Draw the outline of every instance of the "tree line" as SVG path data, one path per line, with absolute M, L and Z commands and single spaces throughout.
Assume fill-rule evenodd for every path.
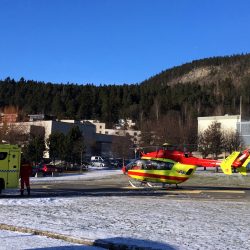
M 0 81 L 0 110 L 9 105 L 18 107 L 21 119 L 25 119 L 27 114 L 33 114 L 42 113 L 51 115 L 59 119 L 97 119 L 106 123 L 109 128 L 121 118 L 130 118 L 136 121 L 137 129 L 141 129 L 145 144 L 150 140 L 159 143 L 166 141 L 174 143 L 193 143 L 197 142 L 197 116 L 203 116 L 233 114 L 239 114 L 240 95 L 244 103 L 242 103 L 243 116 L 247 116 L 250 112 L 250 77 L 248 73 L 250 66 L 250 55 L 238 55 L 226 57 L 217 57 L 199 60 L 177 67 L 162 72 L 139 84 L 110 85 L 96 86 L 93 84 L 79 85 L 71 83 L 65 84 L 56 84 L 40 82 L 21 78 L 19 81 L 9 78 Z M 215 76 L 212 70 L 207 78 L 201 82 L 197 80 L 183 83 L 177 81 L 175 84 L 170 84 L 172 80 L 182 76 L 193 69 L 204 66 L 213 67 L 217 66 L 222 70 Z M 154 131 L 151 134 L 147 131 Z

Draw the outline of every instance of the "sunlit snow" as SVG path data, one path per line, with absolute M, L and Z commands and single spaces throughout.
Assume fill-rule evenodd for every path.
M 246 201 L 233 201 L 178 199 L 169 199 L 168 195 L 156 196 L 102 196 L 97 196 L 60 197 L 46 198 L 14 199 L 0 198 L 0 205 L 1 209 L 0 216 L 0 223 L 48 231 L 62 234 L 83 239 L 89 239 L 95 241 L 102 240 L 140 246 L 149 247 L 153 249 L 249 249 L 250 243 L 250 230 L 249 226 L 250 218 L 250 204 Z M 120 175 L 119 171 L 95 171 L 81 176 L 59 177 L 69 181 L 80 178 L 101 178 L 107 175 Z M 69 246 L 69 243 L 52 243 L 47 246 Z M 20 237 L 13 237 L 11 240 L 14 246 L 20 241 Z M 0 231 L 1 235 L 1 242 L 4 242 L 8 237 Z M 33 178 L 31 182 L 46 181 L 42 178 Z M 32 242 L 28 241 L 27 248 L 19 248 L 26 249 L 32 248 Z M 50 181 L 58 181 L 58 177 L 51 177 Z M 41 239 L 41 247 L 47 245 Z M 49 177 L 45 180 L 48 181 Z

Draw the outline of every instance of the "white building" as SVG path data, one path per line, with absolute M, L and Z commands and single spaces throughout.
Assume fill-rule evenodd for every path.
M 203 131 L 207 129 L 213 122 L 217 122 L 221 125 L 221 129 L 225 131 L 230 131 L 234 132 L 238 131 L 240 135 L 244 142 L 245 146 L 250 146 L 250 121 L 242 121 L 240 115 L 227 115 L 223 116 L 216 116 L 202 117 L 198 117 L 198 134 Z
M 214 116 L 202 117 L 198 117 L 198 133 L 199 133 L 205 130 L 214 122 L 216 122 L 220 124 L 221 125 L 221 129 L 223 130 L 236 132 L 237 130 L 237 124 L 241 122 L 241 116 L 239 115 L 226 115 L 224 116 Z

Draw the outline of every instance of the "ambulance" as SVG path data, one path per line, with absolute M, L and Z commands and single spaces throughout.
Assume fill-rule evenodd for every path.
M 17 188 L 19 185 L 19 174 L 20 170 L 21 154 L 21 147 L 20 149 L 17 145 L 1 144 L 0 145 L 0 194 L 3 189 L 10 188 Z

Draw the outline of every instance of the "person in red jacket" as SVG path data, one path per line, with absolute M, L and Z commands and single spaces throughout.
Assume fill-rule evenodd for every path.
M 23 155 L 22 157 L 20 171 L 21 187 L 20 192 L 22 197 L 24 193 L 24 184 L 26 187 L 28 195 L 30 195 L 30 177 L 32 173 L 32 165 Z

